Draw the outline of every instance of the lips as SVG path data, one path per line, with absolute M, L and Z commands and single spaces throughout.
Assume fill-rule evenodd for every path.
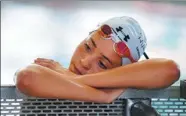
M 74 64 L 74 69 L 77 74 L 82 75 L 82 73 Z

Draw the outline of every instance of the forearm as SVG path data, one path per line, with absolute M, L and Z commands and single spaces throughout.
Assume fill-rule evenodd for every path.
M 170 85 L 176 81 L 179 77 L 179 69 L 178 69 L 176 64 L 172 61 L 163 59 L 150 59 L 152 60 L 148 60 L 135 63 L 129 65 L 123 66 L 110 70 L 94 74 L 79 76 L 81 77 L 75 79 L 85 84 L 94 87 L 115 88 L 139 88 L 146 89 L 161 88 L 166 87 Z
M 63 75 L 54 71 L 48 69 L 44 67 L 37 65 L 31 65 L 25 69 L 21 70 L 17 75 L 18 76 L 17 81 L 17 86 L 20 91 L 28 95 L 35 96 L 35 97 L 52 98 L 56 98 L 67 99 L 76 100 L 89 101 L 103 103 L 107 102 L 108 97 L 107 93 L 103 92 L 91 87 L 85 85 L 81 83 L 75 82 L 74 80 L 68 79 L 64 77 L 66 75 Z

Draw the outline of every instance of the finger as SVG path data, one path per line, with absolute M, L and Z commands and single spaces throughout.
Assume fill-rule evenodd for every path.
M 36 59 L 35 58 L 34 63 L 38 63 L 40 61 Z
M 40 60 L 43 61 L 41 60 L 45 61 L 50 59 L 42 58 L 37 58 L 37 60 Z
M 46 67 L 52 69 L 53 67 L 53 65 L 48 63 L 42 62 L 37 62 L 36 64 Z
M 48 63 L 48 62 L 41 60 L 34 60 L 34 63 L 37 63 L 35 64 L 43 62 Z
M 55 62 L 56 64 L 61 65 L 59 62 Z
M 53 62 L 53 60 L 51 59 L 39 58 L 37 58 L 36 61 L 41 62 L 39 61 L 49 62 Z
M 34 62 L 35 64 L 39 64 L 40 62 L 36 60 Z

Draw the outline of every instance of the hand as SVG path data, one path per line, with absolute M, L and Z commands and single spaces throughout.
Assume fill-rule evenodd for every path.
M 48 68 L 57 72 L 64 74 L 72 75 L 76 75 L 76 74 L 72 72 L 67 69 L 63 68 L 60 64 L 60 63 L 50 59 L 40 58 L 36 58 L 38 59 L 34 60 L 34 63 Z
M 35 63 L 42 66 L 49 68 L 53 70 L 57 70 L 62 68 L 62 66 L 57 62 L 53 60 L 49 59 L 42 58 L 38 58 L 34 60 L 34 64 Z

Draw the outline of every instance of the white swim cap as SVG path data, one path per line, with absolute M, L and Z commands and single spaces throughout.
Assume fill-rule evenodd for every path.
M 148 60 L 148 56 L 145 54 L 145 50 L 147 45 L 146 37 L 144 33 L 144 32 L 140 26 L 137 21 L 130 17 L 122 16 L 124 17 L 115 17 L 108 20 L 104 22 L 99 26 L 100 32 L 101 35 L 106 39 L 112 39 L 114 42 L 114 51 L 122 57 L 122 65 L 131 64 L 129 63 L 137 62 L 144 53 L 145 55 L 145 56 Z

